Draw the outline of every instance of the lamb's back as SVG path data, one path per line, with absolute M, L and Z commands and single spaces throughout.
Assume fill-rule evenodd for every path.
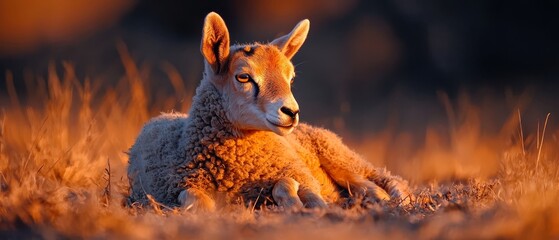
M 187 122 L 187 114 L 167 113 L 154 118 L 146 123 L 129 152 L 129 161 L 128 174 L 131 190 L 131 201 L 146 202 L 145 194 L 150 194 L 158 201 L 169 203 L 176 202 L 175 196 L 179 190 L 177 184 L 180 180 L 180 176 L 176 175 L 177 166 L 184 164 L 185 158 L 184 142 L 185 140 L 185 129 Z

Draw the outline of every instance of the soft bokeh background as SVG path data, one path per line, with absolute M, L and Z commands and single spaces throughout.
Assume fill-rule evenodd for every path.
M 374 162 L 395 168 L 398 173 L 412 176 L 418 166 L 408 164 L 421 156 L 439 166 L 458 151 L 466 153 L 463 161 L 473 165 L 473 172 L 478 173 L 479 167 L 472 156 L 482 162 L 495 157 L 487 153 L 494 145 L 484 141 L 503 131 L 506 121 L 520 110 L 527 131 L 533 133 L 548 113 L 559 109 L 556 94 L 559 90 L 559 34 L 558 1 L 428 1 L 398 0 L 394 1 L 332 0 L 319 1 L 305 0 L 258 1 L 254 0 L 221 1 L 125 0 L 116 1 L 22 0 L 18 1 L 0 0 L 0 70 L 10 70 L 0 75 L 2 83 L 12 78 L 15 90 L 21 98 L 31 93 L 36 84 L 29 79 L 46 78 L 50 69 L 60 73 L 64 71 L 63 61 L 71 62 L 77 79 L 82 82 L 88 78 L 95 92 L 101 93 L 110 88 L 116 88 L 116 95 L 132 96 L 131 89 L 116 86 L 125 74 L 130 74 L 122 59 L 123 51 L 130 55 L 130 64 L 136 64 L 149 94 L 144 100 L 151 110 L 150 117 L 164 111 L 187 109 L 191 96 L 201 77 L 203 59 L 199 52 L 200 34 L 204 17 L 211 10 L 222 15 L 228 25 L 233 42 L 269 41 L 290 31 L 297 22 L 305 18 L 312 20 L 309 39 L 294 60 L 298 74 L 294 91 L 301 107 L 303 120 L 334 130 Z M 457 148 L 446 154 L 432 154 L 418 150 L 427 146 L 441 148 Z M 0 84 L 0 100 L 8 101 L 7 84 Z M 459 141 L 464 147 L 452 147 L 457 132 L 468 137 Z M 424 169 L 433 169 L 424 161 L 420 161 Z M 558 125 L 551 122 L 549 128 L 553 129 Z

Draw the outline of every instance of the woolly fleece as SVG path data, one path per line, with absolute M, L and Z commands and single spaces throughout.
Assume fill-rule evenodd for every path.
M 290 177 L 314 192 L 320 193 L 326 202 L 335 202 L 339 197 L 339 189 L 330 176 L 341 173 L 348 176 L 357 174 L 374 182 L 385 189 L 393 196 L 398 194 L 396 186 L 405 182 L 383 170 L 378 170 L 345 146 L 337 136 L 327 130 L 300 124 L 291 135 L 281 136 L 269 131 L 256 131 L 241 135 L 227 119 L 222 96 L 210 82 L 204 79 L 197 89 L 189 115 L 171 113 L 162 115 L 153 119 L 145 125 L 130 151 L 128 174 L 131 188 L 130 200 L 134 202 L 147 203 L 146 193 L 152 195 L 157 201 L 170 206 L 180 205 L 177 199 L 180 192 L 188 187 L 204 190 L 211 196 L 223 195 L 228 203 L 255 202 L 260 205 L 265 199 L 271 200 L 272 189 L 277 180 L 283 177 Z

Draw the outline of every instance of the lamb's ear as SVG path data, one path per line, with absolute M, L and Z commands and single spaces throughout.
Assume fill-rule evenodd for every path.
M 211 12 L 205 18 L 202 36 L 201 47 L 201 51 L 206 60 L 212 68 L 213 72 L 217 74 L 222 70 L 227 59 L 229 55 L 230 47 L 230 40 L 228 30 L 223 19 L 215 12 Z
M 276 45 L 284 54 L 287 58 L 291 59 L 297 52 L 303 44 L 306 39 L 309 30 L 310 24 L 310 20 L 306 19 L 298 23 L 290 33 L 284 36 L 278 38 L 272 41 L 271 44 Z

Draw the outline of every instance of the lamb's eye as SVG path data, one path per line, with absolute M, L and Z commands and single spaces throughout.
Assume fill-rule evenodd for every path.
M 245 73 L 241 74 L 236 75 L 236 80 L 242 83 L 246 83 L 250 81 L 251 79 L 250 75 Z

